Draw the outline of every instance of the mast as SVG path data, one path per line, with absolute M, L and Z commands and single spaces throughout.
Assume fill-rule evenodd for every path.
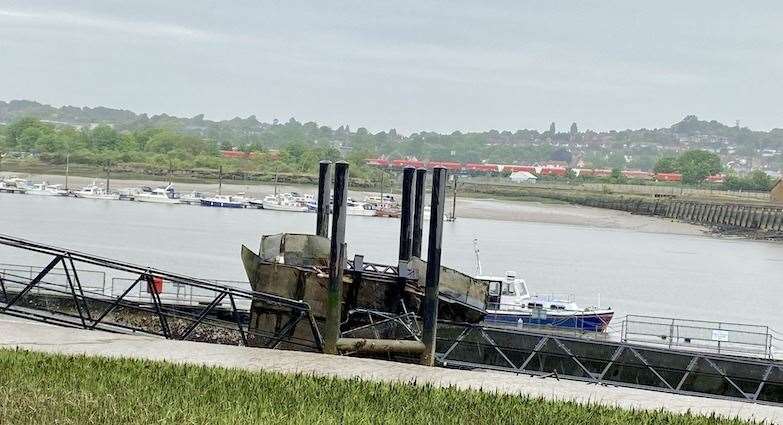
M 108 195 L 110 188 L 110 181 L 111 165 L 111 161 L 109 160 L 107 164 L 106 171 L 107 171 L 106 182 L 106 188 L 105 190 Z
M 383 170 L 380 170 L 380 186 L 379 190 L 380 190 L 379 196 L 380 200 L 380 204 L 383 205 L 383 193 L 384 189 L 383 184 L 384 174 Z
M 222 195 L 222 186 L 223 172 L 223 168 L 221 164 L 219 167 L 219 180 L 218 195 Z
M 66 192 L 68 190 L 69 176 L 69 157 L 70 153 L 68 152 L 66 152 L 66 166 L 65 173 L 66 171 L 65 178 L 65 188 Z
M 458 176 L 454 174 L 453 183 L 453 196 L 452 209 L 451 214 L 450 221 L 455 221 L 456 219 L 456 210 L 457 188 L 457 184 Z
M 278 169 L 279 165 L 277 162 L 275 167 L 274 186 L 274 195 L 277 196 L 278 190 L 277 192 L 278 178 Z
M 476 266 L 476 271 L 477 275 L 482 275 L 482 267 L 480 259 L 480 253 L 479 249 L 478 240 L 476 237 L 473 241 L 474 250 Z

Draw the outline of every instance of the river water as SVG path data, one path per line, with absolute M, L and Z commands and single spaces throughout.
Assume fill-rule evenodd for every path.
M 479 238 L 484 274 L 502 274 L 507 270 L 514 270 L 525 279 L 533 293 L 573 293 L 580 304 L 610 306 L 616 310 L 617 317 L 627 314 L 643 314 L 767 325 L 783 333 L 783 244 L 692 235 L 648 233 L 631 230 L 545 223 L 472 219 L 464 218 L 444 225 L 443 264 L 471 274 L 475 273 L 474 238 Z M 314 233 L 315 215 L 248 209 L 242 210 L 81 199 L 0 194 L 0 233 L 202 278 L 246 281 L 239 254 L 242 243 L 257 251 L 261 235 L 283 232 Z M 351 216 L 347 220 L 347 239 L 350 257 L 355 253 L 365 254 L 365 261 L 394 264 L 398 246 L 399 220 Z M 0 263 L 29 264 L 31 260 L 0 246 Z

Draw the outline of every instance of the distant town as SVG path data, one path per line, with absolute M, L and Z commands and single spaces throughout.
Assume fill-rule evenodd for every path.
M 0 102 L 0 147 L 10 159 L 30 156 L 54 163 L 69 161 L 99 165 L 105 162 L 143 164 L 162 167 L 195 168 L 239 167 L 247 171 L 294 173 L 311 173 L 315 159 L 345 159 L 357 164 L 356 176 L 370 178 L 373 169 L 397 169 L 405 166 L 424 167 L 442 166 L 462 173 L 512 176 L 517 180 L 532 180 L 544 178 L 602 178 L 694 183 L 725 183 L 728 177 L 739 179 L 749 177 L 755 170 L 758 181 L 764 173 L 770 187 L 783 171 L 783 128 L 756 132 L 738 122 L 728 125 L 714 121 L 705 121 L 691 115 L 666 128 L 607 131 L 580 130 L 576 121 L 562 128 L 552 122 L 546 131 L 529 129 L 441 134 L 424 131 L 401 136 L 395 129 L 373 133 L 362 127 L 355 130 L 346 125 L 335 129 L 312 122 L 300 122 L 293 118 L 284 121 L 261 122 L 254 116 L 221 121 L 207 120 L 202 114 L 186 119 L 165 114 L 150 116 L 129 111 L 102 107 L 54 107 L 27 100 Z M 690 151 L 701 152 L 684 161 L 680 158 Z

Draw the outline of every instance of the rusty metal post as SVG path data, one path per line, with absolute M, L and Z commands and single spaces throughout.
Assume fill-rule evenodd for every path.
M 445 168 L 436 167 L 433 172 L 433 182 L 431 198 L 431 207 L 428 240 L 428 249 L 425 290 L 425 297 L 423 303 L 423 324 L 422 341 L 425 345 L 425 349 L 421 356 L 421 364 L 430 366 L 434 365 L 434 358 L 437 326 L 439 282 L 441 265 L 441 251 L 446 184 L 447 172 Z
M 337 354 L 337 341 L 340 333 L 342 290 L 342 284 L 345 255 L 345 236 L 347 185 L 349 163 L 343 161 L 335 163 L 334 198 L 331 233 L 331 240 L 329 262 L 329 280 L 327 298 L 326 325 L 324 339 L 324 352 L 328 354 Z
M 421 258 L 422 242 L 423 228 L 424 208 L 425 183 L 427 170 L 425 169 L 416 169 L 415 194 L 414 207 L 413 228 L 412 251 L 412 256 Z
M 413 231 L 413 205 L 414 189 L 413 185 L 414 181 L 415 169 L 411 167 L 406 167 L 403 172 L 402 191 L 401 218 L 399 241 L 399 252 L 398 256 L 399 260 L 407 261 L 411 259 Z
M 329 233 L 328 231 L 329 227 L 328 223 L 329 213 L 329 207 L 331 183 L 331 161 L 320 161 L 319 166 L 318 195 L 317 202 L 316 232 L 317 236 L 328 237 Z

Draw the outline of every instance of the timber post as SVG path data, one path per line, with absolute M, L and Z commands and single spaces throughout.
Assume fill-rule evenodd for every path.
M 349 166 L 348 162 L 340 161 L 335 164 L 334 199 L 331 232 L 329 264 L 329 280 L 327 298 L 326 325 L 324 339 L 324 353 L 329 354 L 337 354 L 337 342 L 340 333 L 342 293 L 342 283 L 346 252 L 345 235 L 347 188 L 348 170 Z
M 434 366 L 434 360 L 437 326 L 439 283 L 441 264 L 443 221 L 446 185 L 446 168 L 436 167 L 433 172 L 433 180 L 428 241 L 428 250 L 425 289 L 425 297 L 423 303 L 423 325 L 422 338 L 425 348 L 421 356 L 421 364 L 430 366 Z

